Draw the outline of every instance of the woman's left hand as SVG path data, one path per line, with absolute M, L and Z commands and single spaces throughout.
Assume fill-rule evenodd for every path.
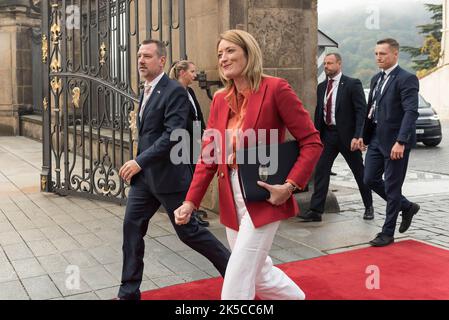
M 273 205 L 275 206 L 279 206 L 285 203 L 291 196 L 290 188 L 289 183 L 286 183 L 282 185 L 271 185 L 261 181 L 257 181 L 258 185 L 266 189 L 270 192 L 270 198 L 266 200 Z

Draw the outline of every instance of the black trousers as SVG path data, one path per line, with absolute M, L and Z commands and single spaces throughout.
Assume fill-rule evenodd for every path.
M 191 219 L 188 224 L 179 226 L 175 223 L 174 212 L 182 203 L 185 198 L 186 192 L 167 194 L 159 194 L 151 192 L 144 181 L 142 173 L 140 173 L 134 179 L 129 193 L 123 228 L 123 260 L 122 279 L 118 297 L 122 299 L 140 299 L 140 286 L 142 281 L 144 265 L 143 262 L 145 246 L 144 237 L 147 232 L 149 221 L 161 205 L 165 208 L 172 224 L 179 238 L 187 245 L 207 258 L 215 266 L 222 276 L 224 276 L 227 264 L 230 254 L 229 250 L 219 241 L 215 237 L 209 230 L 199 225 L 195 219 Z
M 405 179 L 408 163 L 410 153 L 410 149 L 406 149 L 403 158 L 399 160 L 391 160 L 390 157 L 391 150 L 384 150 L 380 144 L 378 139 L 374 132 L 367 152 L 365 160 L 366 165 L 364 178 L 367 185 L 387 202 L 386 211 L 386 219 L 382 228 L 382 232 L 390 236 L 394 236 L 398 215 L 400 211 L 409 209 L 412 203 L 402 195 L 402 186 Z
M 364 182 L 364 168 L 362 154 L 359 150 L 353 152 L 346 146 L 341 143 L 339 139 L 337 130 L 334 129 L 324 128 L 323 135 L 323 139 L 324 149 L 316 167 L 314 179 L 314 192 L 311 199 L 310 209 L 315 212 L 322 213 L 324 212 L 326 198 L 329 187 L 331 170 L 334 162 L 339 153 L 341 153 L 352 172 L 354 176 L 358 186 L 365 208 L 371 207 L 373 202 L 371 190 L 369 188 Z

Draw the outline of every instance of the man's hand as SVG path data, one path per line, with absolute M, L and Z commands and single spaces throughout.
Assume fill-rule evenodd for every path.
M 261 181 L 257 181 L 258 185 L 266 189 L 270 192 L 270 198 L 266 200 L 273 205 L 275 206 L 279 206 L 285 203 L 291 196 L 291 192 L 289 190 L 290 186 L 289 182 L 282 185 L 271 185 Z
M 367 150 L 367 146 L 364 143 L 364 142 L 363 138 L 359 138 L 358 141 L 358 149 L 363 152 Z
M 182 225 L 187 224 L 190 220 L 191 215 L 195 209 L 193 204 L 189 202 L 184 202 L 179 208 L 174 211 L 175 219 L 175 223 L 178 225 Z
M 350 148 L 352 152 L 353 152 L 360 149 L 359 144 L 359 140 L 361 139 L 354 138 L 351 140 L 351 144 Z
M 400 144 L 397 141 L 392 148 L 390 156 L 391 160 L 398 160 L 403 158 L 404 154 L 405 146 Z
M 119 176 L 128 183 L 129 183 L 132 177 L 136 174 L 142 170 L 135 160 L 129 160 L 120 168 L 119 172 Z

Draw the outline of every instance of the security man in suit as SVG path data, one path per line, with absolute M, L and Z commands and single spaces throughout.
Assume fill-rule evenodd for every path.
M 367 185 L 387 202 L 386 211 L 386 218 L 381 232 L 369 243 L 373 246 L 385 246 L 393 242 L 397 219 L 400 211 L 402 211 L 402 219 L 399 232 L 403 234 L 409 227 L 413 217 L 421 207 L 417 204 L 411 202 L 404 197 L 401 190 L 405 178 L 411 148 L 416 145 L 416 120 L 418 116 L 418 99 L 419 83 L 416 76 L 404 70 L 398 65 L 399 45 L 396 40 L 389 38 L 378 41 L 375 49 L 376 61 L 381 71 L 372 78 L 368 103 L 369 112 L 365 124 L 362 147 L 369 145 L 365 160 L 365 169 L 364 180 Z
M 332 166 L 339 153 L 344 157 L 356 180 L 365 208 L 363 219 L 370 220 L 374 218 L 373 202 L 371 191 L 363 182 L 364 165 L 359 143 L 362 135 L 364 119 L 367 111 L 365 95 L 360 80 L 351 78 L 342 74 L 342 59 L 339 53 L 330 53 L 325 56 L 324 66 L 327 79 L 318 85 L 317 92 L 317 106 L 315 112 L 315 126 L 320 131 L 321 139 L 324 145 L 324 149 L 316 168 L 314 180 L 314 192 L 311 199 L 310 210 L 298 217 L 307 222 L 312 221 L 321 221 L 329 186 Z
M 186 129 L 186 122 L 189 112 L 189 107 L 186 90 L 176 81 L 171 79 L 163 72 L 166 61 L 166 47 L 161 41 L 153 40 L 144 40 L 141 45 L 138 52 L 138 66 L 141 79 L 145 79 L 145 90 L 140 99 L 137 125 L 139 133 L 138 148 L 136 158 L 125 163 L 119 171 L 120 176 L 126 181 L 130 181 L 131 186 L 128 197 L 123 229 L 123 260 L 122 281 L 118 295 L 119 299 L 127 300 L 140 299 L 140 286 L 143 274 L 144 238 L 147 232 L 149 221 L 161 205 L 165 208 L 177 234 L 181 240 L 189 246 L 209 259 L 223 277 L 230 253 L 206 228 L 199 226 L 197 221 L 193 219 L 188 223 L 182 226 L 175 224 L 173 211 L 181 205 L 185 197 L 192 178 L 192 174 L 188 163 L 175 165 L 170 158 L 170 150 L 178 141 L 171 141 L 170 136 L 175 129 Z

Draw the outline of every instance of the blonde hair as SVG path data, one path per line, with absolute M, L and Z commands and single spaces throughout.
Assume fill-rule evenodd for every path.
M 169 77 L 172 79 L 179 80 L 179 75 L 181 70 L 186 71 L 190 68 L 190 65 L 194 65 L 194 63 L 190 61 L 186 60 L 183 60 L 179 61 L 175 61 L 172 65 L 169 73 Z
M 251 90 L 254 92 L 258 90 L 263 76 L 263 63 L 262 52 L 259 45 L 254 37 L 249 33 L 242 30 L 232 29 L 221 34 L 218 42 L 217 43 L 217 52 L 219 44 L 223 40 L 229 41 L 242 48 L 247 59 L 247 64 L 243 70 L 243 74 L 249 82 Z M 233 79 L 227 79 L 222 72 L 220 65 L 218 68 L 220 78 L 224 85 L 227 92 L 234 84 Z

